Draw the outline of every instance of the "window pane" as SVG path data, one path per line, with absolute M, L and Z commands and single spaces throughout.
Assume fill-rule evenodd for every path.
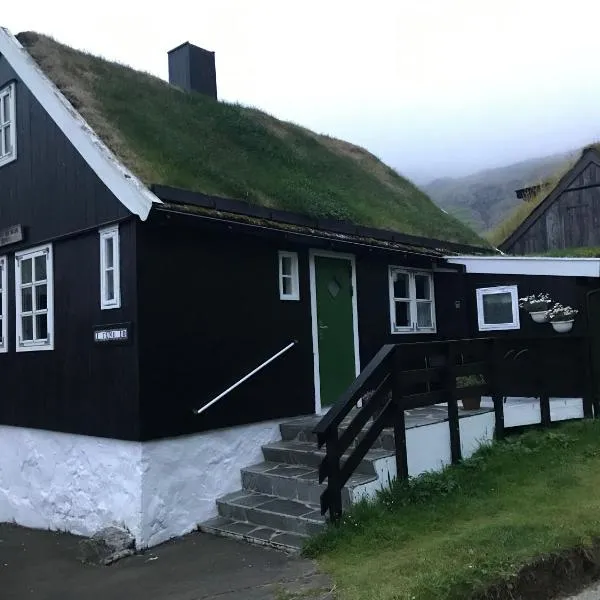
M 290 277 L 282 277 L 282 290 L 284 295 L 290 295 L 293 293 L 292 278 Z
M 21 290 L 21 294 L 22 300 L 21 304 L 22 306 L 22 312 L 28 312 L 32 311 L 32 287 L 26 287 Z
M 47 308 L 47 288 L 46 284 L 44 284 L 35 286 L 35 310 L 43 310 Z
M 9 95 L 7 94 L 2 97 L 2 114 L 3 120 L 2 118 L 1 123 L 7 123 L 9 122 L 11 117 L 10 112 L 10 106 Z
M 114 249 L 113 238 L 107 238 L 104 240 L 105 244 L 105 268 L 112 268 L 114 265 Z
M 395 302 L 395 327 L 405 327 L 411 325 L 410 316 L 410 306 L 409 302 Z
M 513 312 L 512 295 L 508 292 L 502 292 L 504 293 L 484 294 L 482 298 L 484 322 L 487 324 L 500 324 L 513 322 Z
M 292 274 L 292 258 L 288 256 L 281 256 L 281 274 L 284 275 L 291 276 Z
M 33 340 L 33 316 L 26 316 L 22 318 L 22 340 L 29 341 Z
M 415 275 L 415 279 L 416 297 L 418 299 L 431 300 L 430 277 L 426 275 Z
M 433 328 L 432 313 L 432 302 L 417 302 L 417 328 Z
M 409 296 L 408 274 L 404 273 L 393 273 L 394 287 L 393 293 L 395 298 L 408 298 Z
M 39 281 L 47 279 L 46 264 L 46 255 L 40 256 L 35 257 L 35 281 Z
M 11 127 L 11 125 L 6 125 L 3 132 L 4 140 L 4 150 L 3 154 L 8 155 L 12 153 Z
M 114 270 L 109 270 L 105 272 L 105 300 L 110 301 L 115 299 Z
M 32 259 L 22 259 L 21 262 L 21 283 L 31 283 L 32 279 Z
M 42 314 L 40 315 L 36 315 L 36 339 L 38 340 L 43 339 L 47 339 L 48 335 L 47 334 L 47 314 Z

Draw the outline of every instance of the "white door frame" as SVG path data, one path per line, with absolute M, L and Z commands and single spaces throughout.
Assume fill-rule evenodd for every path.
M 355 374 L 357 377 L 360 372 L 359 341 L 358 321 L 357 298 L 356 263 L 354 254 L 343 253 L 310 249 L 309 254 L 310 293 L 311 305 L 311 314 L 313 349 L 315 404 L 315 413 L 321 414 L 329 409 L 323 409 L 321 405 L 320 386 L 318 330 L 316 287 L 315 257 L 317 256 L 348 260 L 351 264 L 352 306 L 353 316 L 353 333 L 355 365 Z

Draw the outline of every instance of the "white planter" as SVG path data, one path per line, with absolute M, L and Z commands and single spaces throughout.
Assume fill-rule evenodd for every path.
M 571 330 L 573 325 L 574 320 L 568 320 L 570 321 L 565 321 L 551 322 L 553 328 L 556 332 L 561 333 L 567 332 Z
M 533 321 L 537 323 L 544 323 L 548 321 L 548 312 L 547 310 L 543 310 L 541 311 L 533 311 L 529 313 Z

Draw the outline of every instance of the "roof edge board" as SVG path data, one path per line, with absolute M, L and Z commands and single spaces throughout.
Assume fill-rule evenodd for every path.
M 127 169 L 98 136 L 57 87 L 46 75 L 13 34 L 6 28 L 0 26 L 0 53 L 4 57 L 20 79 L 83 158 L 100 179 L 123 205 L 142 220 L 146 220 L 153 203 L 163 203 L 160 199 L 147 188 L 143 182 Z
M 467 273 L 480 274 L 519 275 L 536 275 L 574 277 L 587 277 L 600 278 L 600 259 L 595 258 L 541 257 L 491 257 L 469 256 L 446 256 L 445 260 L 451 264 L 459 264 L 465 266 Z

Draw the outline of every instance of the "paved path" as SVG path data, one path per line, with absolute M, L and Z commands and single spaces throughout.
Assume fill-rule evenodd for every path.
M 591 587 L 586 589 L 586 590 L 575 596 L 572 596 L 565 600 L 600 600 L 600 584 L 596 584 Z
M 127 558 L 107 567 L 84 565 L 77 561 L 77 537 L 66 534 L 26 529 L 0 523 L 0 599 L 5 600 L 193 600 L 292 600 L 296 598 L 326 600 L 331 598 L 329 579 L 318 572 L 313 561 L 291 557 L 279 552 L 201 533 L 194 533 L 150 550 L 144 554 Z

